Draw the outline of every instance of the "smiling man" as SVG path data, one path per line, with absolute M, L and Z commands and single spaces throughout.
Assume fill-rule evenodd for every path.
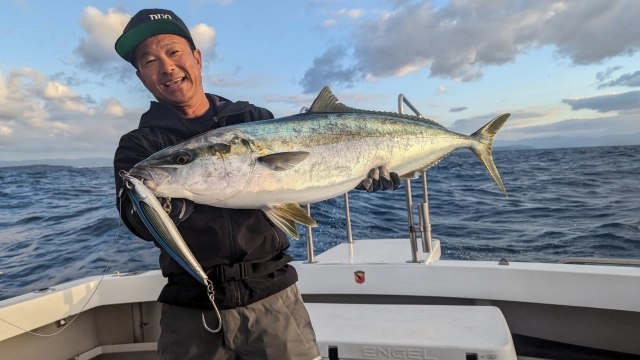
M 201 316 L 203 312 L 209 328 L 216 329 L 219 324 L 205 288 L 161 248 L 160 263 L 162 274 L 169 279 L 157 300 L 162 303 L 161 332 L 158 344 L 158 359 L 288 359 L 305 360 L 320 359 L 314 332 L 307 312 L 295 283 L 298 279 L 295 269 L 288 264 L 292 259 L 283 252 L 291 245 L 284 232 L 272 224 L 261 210 L 247 209 L 226 209 L 197 204 L 185 199 L 160 199 L 189 248 L 215 285 L 215 304 L 221 310 L 222 330 L 214 334 L 203 326 Z M 133 16 L 115 44 L 116 53 L 135 67 L 137 76 L 156 100 L 141 117 L 139 128 L 122 136 L 114 158 L 116 192 L 120 193 L 123 186 L 120 171 L 126 171 L 156 152 L 204 132 L 224 126 L 274 118 L 271 112 L 243 101 L 233 102 L 220 96 L 205 93 L 202 84 L 202 54 L 196 47 L 187 27 L 173 12 L 161 9 L 144 9 Z M 128 196 L 120 195 L 117 203 L 121 218 L 134 234 L 148 241 L 155 240 L 134 209 Z M 371 191 L 397 187 L 399 181 L 395 175 L 393 183 L 386 170 L 373 169 L 370 176 L 358 187 Z
M 219 324 L 204 287 L 193 278 L 162 249 L 160 257 L 161 272 L 169 280 L 157 300 L 162 303 L 161 334 L 158 344 L 158 359 L 319 359 L 315 337 L 308 315 L 296 286 L 297 276 L 295 269 L 287 264 L 291 258 L 283 252 L 290 246 L 286 235 L 270 223 L 260 210 L 221 209 L 193 203 L 184 199 L 162 199 L 187 244 L 214 283 L 216 292 L 215 302 L 221 311 L 222 331 L 213 334 L 203 327 L 201 317 L 203 310 L 210 328 L 216 329 Z M 136 75 L 156 100 L 141 118 L 139 128 L 123 136 L 115 155 L 114 166 L 117 191 L 122 187 L 122 180 L 118 174 L 120 170 L 129 170 L 138 162 L 158 151 L 206 131 L 228 125 L 273 118 L 271 112 L 245 102 L 236 102 L 204 92 L 202 82 L 202 55 L 195 45 L 188 29 L 179 17 L 170 11 L 161 9 L 144 9 L 133 16 L 115 45 L 117 53 L 136 68 Z M 149 241 L 155 240 L 137 214 L 129 198 L 125 195 L 120 197 L 121 217 L 129 229 L 138 236 Z

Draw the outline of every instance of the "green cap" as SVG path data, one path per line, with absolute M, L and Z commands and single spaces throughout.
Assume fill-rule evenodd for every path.
M 191 45 L 195 47 L 195 45 L 188 29 L 182 20 L 170 10 L 160 9 L 143 9 L 133 16 L 124 29 L 122 34 L 117 40 L 115 44 L 115 50 L 123 59 L 129 62 L 136 67 L 134 56 L 135 49 L 141 42 L 150 37 L 161 34 L 174 34 L 184 37 Z

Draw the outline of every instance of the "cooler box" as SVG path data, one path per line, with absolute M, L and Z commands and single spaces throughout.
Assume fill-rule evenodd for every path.
M 497 307 L 487 306 L 402 305 L 342 304 L 306 303 L 310 315 L 320 351 L 323 359 L 338 360 L 372 359 L 461 360 L 516 360 L 516 354 L 510 332 L 502 313 Z

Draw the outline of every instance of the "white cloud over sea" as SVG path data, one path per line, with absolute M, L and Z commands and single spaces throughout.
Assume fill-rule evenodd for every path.
M 49 79 L 43 74 L 36 70 L 28 68 L 17 68 L 10 71 L 6 76 L 0 73 L 0 147 L 4 151 L 46 153 L 65 152 L 82 150 L 87 153 L 102 153 L 114 150 L 120 136 L 131 129 L 137 122 L 134 118 L 139 117 L 140 109 L 125 109 L 114 96 L 97 101 L 88 95 L 81 95 L 69 87 Z
M 526 54 L 528 50 L 547 45 L 555 46 L 557 56 L 568 59 L 574 65 L 592 64 L 620 55 L 632 55 L 640 46 L 640 23 L 636 20 L 640 11 L 640 2 L 620 0 L 600 1 L 568 1 L 546 0 L 524 2 L 504 0 L 451 0 L 443 8 L 435 8 L 431 1 L 398 2 L 398 7 L 392 13 L 386 13 L 375 19 L 358 24 L 352 31 L 352 35 L 340 45 L 333 45 L 317 56 L 301 80 L 305 93 L 313 93 L 328 83 L 349 83 L 362 80 L 369 76 L 377 78 L 383 77 L 404 76 L 424 68 L 429 69 L 431 76 L 466 81 L 482 78 L 484 69 L 509 63 Z

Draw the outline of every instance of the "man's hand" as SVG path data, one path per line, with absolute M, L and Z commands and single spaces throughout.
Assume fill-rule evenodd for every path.
M 400 185 L 400 180 L 398 174 L 394 172 L 389 172 L 386 166 L 381 166 L 377 168 L 371 169 L 366 179 L 364 179 L 361 183 L 357 185 L 355 189 L 360 190 L 365 190 L 369 192 L 374 192 L 380 190 L 396 190 Z

